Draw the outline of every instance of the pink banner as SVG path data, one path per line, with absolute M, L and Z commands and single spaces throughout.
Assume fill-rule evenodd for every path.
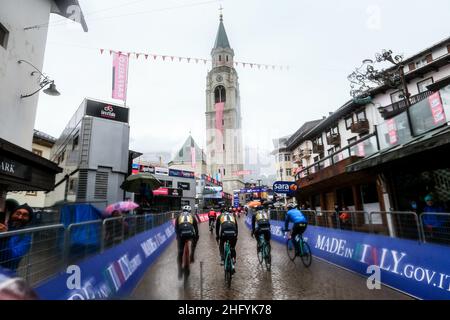
M 434 124 L 438 124 L 443 123 L 446 121 L 445 115 L 442 102 L 440 96 L 439 92 L 435 92 L 435 93 L 431 95 L 428 99 L 434 123 Z
M 153 190 L 153 195 L 155 196 L 164 195 L 168 195 L 168 191 L 170 191 L 166 188 L 158 188 L 160 189 Z
M 395 119 L 390 119 L 386 121 L 389 138 L 389 143 L 393 145 L 397 143 L 398 141 L 397 129 L 396 126 Z
M 192 168 L 196 168 L 196 152 L 195 147 L 191 147 L 191 162 Z
M 115 52 L 113 58 L 113 79 L 112 98 L 124 101 L 126 101 L 127 94 L 128 70 L 128 66 L 129 56 Z
M 365 154 L 364 143 L 362 142 L 357 145 L 358 151 L 358 156 L 363 157 L 365 157 Z
M 224 102 L 220 102 L 215 104 L 216 116 L 216 147 L 218 152 L 222 152 L 223 150 L 223 120 Z

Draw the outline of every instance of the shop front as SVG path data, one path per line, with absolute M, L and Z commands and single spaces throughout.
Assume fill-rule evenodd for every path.
M 0 213 L 4 208 L 4 203 L 7 191 L 49 191 L 54 189 L 55 181 L 55 175 L 63 171 L 56 164 L 27 150 L 0 138 Z

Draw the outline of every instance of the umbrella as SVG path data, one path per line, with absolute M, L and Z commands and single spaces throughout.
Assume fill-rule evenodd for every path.
M 126 180 L 122 183 L 121 188 L 126 191 L 131 192 L 138 193 L 140 192 L 141 184 L 143 184 L 147 185 L 153 190 L 158 188 L 162 186 L 162 183 L 150 173 L 141 173 L 137 174 L 128 176 Z
M 106 213 L 109 215 L 111 215 L 113 211 L 119 211 L 123 212 L 126 211 L 130 211 L 135 209 L 140 206 L 139 205 L 131 201 L 120 201 L 122 202 L 115 203 L 107 206 L 105 210 L 105 214 Z
M 256 207 L 261 206 L 261 202 L 259 201 L 252 201 L 247 204 L 249 207 Z

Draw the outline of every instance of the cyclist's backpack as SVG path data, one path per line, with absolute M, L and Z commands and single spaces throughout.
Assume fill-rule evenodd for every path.
M 256 214 L 256 223 L 259 230 L 264 231 L 270 230 L 270 223 L 268 214 L 264 211 L 258 211 Z
M 228 213 L 223 213 L 220 218 L 220 223 L 223 229 L 234 228 L 236 228 L 236 221 L 234 216 Z
M 178 222 L 179 234 L 181 238 L 190 238 L 194 237 L 195 233 L 193 225 L 193 218 L 191 214 L 184 212 L 183 211 L 178 218 Z

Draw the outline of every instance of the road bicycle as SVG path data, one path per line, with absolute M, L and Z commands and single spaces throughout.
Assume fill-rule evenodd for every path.
M 190 251 L 192 240 L 186 240 L 184 246 L 182 260 L 182 267 L 184 278 L 184 285 L 186 288 L 188 278 L 190 274 L 190 262 L 191 264 L 190 255 Z
M 212 235 L 214 228 L 214 220 L 210 220 L 209 223 L 209 230 Z
M 234 267 L 233 258 L 232 260 L 231 252 L 231 248 L 229 240 L 225 240 L 227 241 L 224 244 L 224 264 L 225 282 L 229 289 L 231 287 L 231 283 Z
M 259 262 L 262 266 L 262 264 L 264 260 L 265 264 L 267 271 L 271 271 L 271 248 L 270 243 L 265 240 L 264 234 L 260 234 L 259 237 L 259 250 L 257 253 Z
M 291 234 L 288 235 L 286 244 L 287 252 L 289 259 L 294 262 L 295 258 L 299 256 L 301 259 L 305 267 L 309 267 L 312 263 L 312 259 L 311 250 L 309 244 L 304 240 L 302 235 L 298 234 L 296 237 L 295 242 L 293 238 L 292 240 Z M 286 230 L 289 231 L 291 230 Z

